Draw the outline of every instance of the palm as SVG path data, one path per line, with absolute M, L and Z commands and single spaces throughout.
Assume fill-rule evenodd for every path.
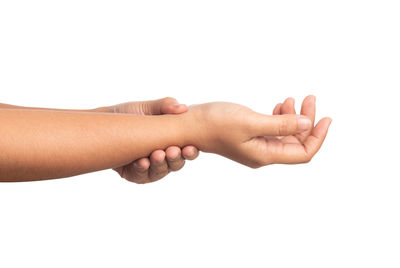
M 256 137 L 249 141 L 249 143 L 253 143 L 255 150 L 262 155 L 272 156 L 272 155 L 299 156 L 299 155 L 303 156 L 307 154 L 306 148 L 302 141 L 299 137 L 299 135 L 289 135 L 291 136 L 277 137 L 270 136 L 260 137 Z
M 283 136 L 261 136 L 250 139 L 247 143 L 248 147 L 256 154 L 262 155 L 269 159 L 266 163 L 291 163 L 308 162 L 311 158 L 319 149 L 326 134 L 326 126 L 331 120 L 327 118 L 324 118 L 314 127 L 307 131 L 293 135 Z M 314 125 L 315 118 L 315 96 L 308 96 L 303 102 L 301 110 L 301 115 L 308 116 Z M 283 104 L 277 104 L 273 112 L 273 115 L 296 114 L 294 106 L 294 100 L 291 98 L 287 98 Z

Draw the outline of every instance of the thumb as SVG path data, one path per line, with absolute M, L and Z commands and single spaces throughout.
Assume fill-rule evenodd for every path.
M 142 103 L 142 109 L 144 114 L 147 115 L 152 115 L 171 114 L 177 114 L 182 113 L 187 111 L 187 108 L 185 104 L 179 104 L 175 98 L 169 97 L 165 97 L 167 98 L 157 99 L 159 100 L 146 101 Z
M 302 115 L 268 115 L 258 114 L 254 119 L 252 125 L 256 135 L 263 136 L 285 136 L 292 135 L 312 129 L 312 124 L 311 120 L 307 117 Z

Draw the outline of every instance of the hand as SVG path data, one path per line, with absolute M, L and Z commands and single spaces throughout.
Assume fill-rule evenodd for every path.
M 314 127 L 315 111 L 315 96 L 307 96 L 303 102 L 300 116 L 295 114 L 294 105 L 294 100 L 289 98 L 282 104 L 278 104 L 274 110 L 274 116 L 260 114 L 246 107 L 237 104 L 221 102 L 196 105 L 190 106 L 188 114 L 192 114 L 193 120 L 206 123 L 200 124 L 196 130 L 198 149 L 208 152 L 216 153 L 253 168 L 279 163 L 288 164 L 306 163 L 310 161 L 320 148 L 327 134 L 328 129 L 332 120 L 328 117 L 321 119 Z
M 118 172 L 120 176 L 130 181 L 138 183 L 146 183 L 156 181 L 166 176 L 171 171 L 176 171 L 180 169 L 184 166 L 186 160 L 193 160 L 198 156 L 199 152 L 196 147 L 190 145 L 182 148 L 182 149 L 176 146 L 169 146 L 165 151 L 161 150 L 153 151 L 148 158 L 141 158 L 134 161 L 127 165 L 113 169 Z M 114 106 L 108 107 L 108 111 L 116 113 L 127 113 L 145 116 L 150 115 L 173 114 L 179 114 L 187 111 L 187 106 L 183 104 L 179 104 L 174 98 L 167 97 L 162 99 L 150 101 L 130 102 L 119 104 Z

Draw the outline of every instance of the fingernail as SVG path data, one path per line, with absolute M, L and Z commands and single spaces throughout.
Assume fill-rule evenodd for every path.
M 303 131 L 307 130 L 311 128 L 311 120 L 307 118 L 299 118 L 297 122 L 298 122 L 298 129 L 299 131 Z

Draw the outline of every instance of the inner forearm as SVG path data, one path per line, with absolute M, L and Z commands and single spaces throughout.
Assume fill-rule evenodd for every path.
M 78 112 L 113 112 L 113 107 L 111 106 L 107 106 L 91 109 L 61 109 L 51 108 L 33 107 L 29 107 L 13 105 L 2 103 L 0 103 L 0 109 L 14 109 L 33 110 L 40 110 L 55 111 L 59 111 Z
M 184 146 L 191 142 L 190 132 L 184 129 L 188 129 L 186 115 L 138 116 L 126 114 L 116 114 L 60 111 L 8 109 L 0 109 L 0 181 L 14 181 L 37 180 L 66 177 L 94 171 L 117 167 L 127 164 L 138 158 L 147 156 L 156 149 L 164 149 L 170 145 Z

